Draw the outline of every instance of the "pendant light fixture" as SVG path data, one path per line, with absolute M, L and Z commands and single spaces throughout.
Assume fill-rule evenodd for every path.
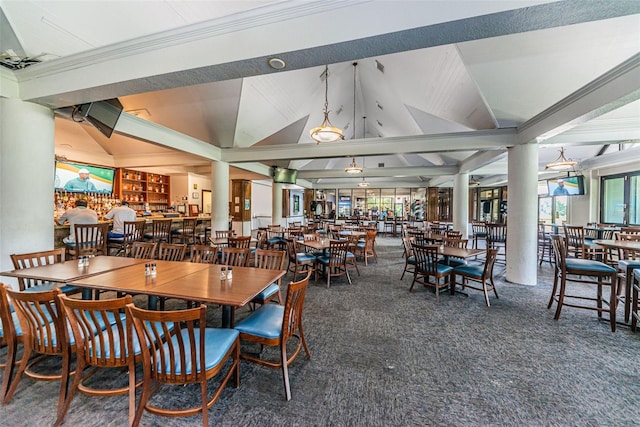
M 560 156 L 554 161 L 546 165 L 546 169 L 549 169 L 559 171 L 565 171 L 573 169 L 576 166 L 577 162 L 566 158 L 564 154 L 564 148 L 560 148 Z
M 356 72 L 357 62 L 355 62 L 351 65 L 353 65 L 353 130 L 354 128 L 353 135 L 353 139 L 355 139 L 356 135 L 355 118 L 356 120 Z M 355 158 L 353 158 L 351 164 L 345 168 L 345 172 L 349 174 L 359 174 L 363 172 L 363 169 L 356 164 Z
M 329 75 L 328 70 L 328 64 L 325 67 L 325 90 L 324 119 L 323 123 L 318 127 L 313 128 L 310 133 L 312 139 L 319 143 L 343 141 L 344 137 L 342 130 L 332 125 L 328 116 L 329 112 L 328 107 L 328 79 Z

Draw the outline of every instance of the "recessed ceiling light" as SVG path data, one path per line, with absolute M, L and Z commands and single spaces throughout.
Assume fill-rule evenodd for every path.
M 281 70 L 285 68 L 286 67 L 286 63 L 283 59 L 274 57 L 275 58 L 269 58 L 267 62 L 270 67 L 277 70 Z

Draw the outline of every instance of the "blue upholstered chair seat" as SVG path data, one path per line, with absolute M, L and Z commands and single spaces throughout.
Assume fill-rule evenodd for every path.
M 37 292 L 50 291 L 55 288 L 59 288 L 63 293 L 75 292 L 78 288 L 74 286 L 67 285 L 59 286 L 59 283 L 53 282 L 42 282 L 41 284 L 27 288 L 23 292 Z
M 109 237 L 108 240 L 109 243 L 124 243 L 124 236 L 122 237 Z
M 366 247 L 365 242 L 363 241 L 358 241 L 358 243 L 356 245 L 357 248 L 365 249 Z
M 252 301 L 258 303 L 263 304 L 265 300 L 277 293 L 278 293 L 279 289 L 279 287 L 276 283 L 272 283 L 266 288 L 257 295 Z
M 637 260 L 625 259 L 623 260 L 619 260 L 618 263 L 618 268 L 621 270 L 625 271 L 629 268 L 635 269 L 640 268 L 640 260 Z
M 615 273 L 616 271 L 613 267 L 598 261 L 584 259 L 570 258 L 566 258 L 566 266 L 567 270 L 581 270 L 586 272 L 603 273 Z
M 479 237 L 485 237 L 485 238 L 487 237 L 487 233 L 485 232 L 478 232 L 474 234 L 476 235 L 474 236 Z
M 270 339 L 274 339 L 280 337 L 281 333 L 285 307 L 281 305 L 271 304 L 267 304 L 252 313 L 246 318 L 242 320 L 235 325 L 235 329 L 239 332 Z
M 453 272 L 453 267 L 448 265 L 440 264 L 438 263 L 436 266 L 437 273 L 440 275 L 442 275 L 450 273 L 452 270 Z
M 300 263 L 304 262 L 315 261 L 317 258 L 312 254 L 302 252 L 296 254 L 297 261 Z
M 212 368 L 219 364 L 228 350 L 234 345 L 235 341 L 239 334 L 237 330 L 224 328 L 206 328 L 204 333 L 205 335 L 205 369 L 207 370 Z M 178 338 L 174 335 L 172 339 L 174 359 L 176 363 L 175 370 L 176 374 L 182 374 L 181 368 L 180 364 L 181 360 L 179 352 Z M 195 363 L 197 372 L 199 372 L 200 360 L 200 332 L 198 328 L 194 330 L 196 350 L 196 359 Z M 189 374 L 193 372 L 194 362 L 191 357 L 191 352 L 189 348 L 185 348 L 185 373 Z M 171 370 L 162 366 L 158 352 L 158 363 L 157 368 L 159 372 L 171 373 Z M 186 344 L 190 342 L 187 329 L 181 331 L 182 339 Z M 167 356 L 172 353 L 168 343 L 164 343 L 164 351 Z M 167 357 L 165 362 L 170 363 L 172 358 Z
M 104 353 L 101 353 L 100 344 L 100 340 L 95 341 L 98 345 L 97 352 L 98 350 L 99 357 L 109 358 L 111 355 L 111 345 L 109 341 L 108 335 L 106 330 L 103 331 L 104 341 Z M 120 348 L 119 331 L 117 325 L 112 325 L 114 341 L 113 351 L 115 355 L 114 358 L 120 358 L 122 349 Z M 134 332 L 133 337 L 133 355 L 139 355 L 142 351 L 137 333 Z M 160 322 L 156 322 L 157 328 L 162 338 L 164 338 L 164 333 Z M 168 325 L 170 331 L 174 329 L 172 324 Z M 89 353 L 93 356 L 93 349 L 90 349 Z M 144 322 L 148 324 L 150 322 Z
M 454 270 L 455 273 L 459 273 L 468 276 L 480 279 L 482 276 L 484 268 L 484 265 L 460 265 L 462 266 L 455 267 Z
M 22 336 L 22 332 L 20 324 L 16 313 L 12 311 L 12 319 L 14 326 L 15 332 L 17 336 Z M 4 335 L 2 323 L 0 321 L 0 337 L 3 337 Z
M 410 264 L 415 264 L 415 256 L 412 255 L 407 258 L 407 263 Z
M 349 259 L 355 258 L 355 255 L 351 252 L 347 252 L 346 254 L 346 258 Z
M 461 266 L 463 266 L 467 264 L 466 260 L 458 258 L 449 258 L 449 260 L 445 262 L 445 260 L 440 260 L 439 263 L 441 264 L 448 265 L 455 268 Z
M 285 239 L 281 237 L 271 237 L 266 240 L 269 245 L 273 245 L 283 243 L 285 242 Z

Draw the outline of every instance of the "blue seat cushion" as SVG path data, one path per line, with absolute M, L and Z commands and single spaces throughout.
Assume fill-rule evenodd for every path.
M 265 300 L 269 298 L 275 294 L 279 292 L 279 287 L 276 283 L 272 283 L 255 297 L 252 300 L 252 302 L 263 304 Z
M 438 275 L 443 275 L 451 272 L 452 270 L 453 272 L 453 267 L 446 265 L 440 264 L 436 264 L 436 270 Z
M 474 234 L 476 235 L 474 236 L 479 237 L 486 237 L 487 235 L 487 233 L 485 232 L 479 232 Z
M 440 260 L 439 263 L 442 264 L 451 266 L 455 268 L 455 267 L 462 266 L 466 265 L 467 263 L 464 259 L 454 258 L 450 258 L 446 263 L 445 260 Z
M 355 258 L 355 255 L 351 252 L 347 252 L 346 257 L 348 259 Z
M 483 265 L 462 265 L 454 268 L 454 273 L 461 274 L 472 277 L 480 279 L 483 273 L 484 267 Z
M 302 253 L 297 253 L 296 256 L 298 262 L 304 262 L 315 261 L 316 259 L 316 257 L 312 254 L 301 252 Z
M 608 265 L 601 262 L 587 259 L 567 258 L 566 261 L 566 266 L 567 270 L 581 270 L 586 272 L 601 273 L 615 273 L 616 269 Z
M 621 270 L 625 271 L 625 273 L 628 268 L 637 269 L 635 268 L 640 268 L 640 260 L 637 260 L 626 259 L 622 260 L 619 260 L 618 264 L 618 268 Z
M 274 339 L 281 336 L 282 325 L 284 314 L 284 305 L 268 304 L 262 306 L 247 317 L 236 324 L 235 329 L 241 333 L 247 334 L 269 339 Z
M 357 242 L 356 247 L 360 248 L 361 249 L 365 249 L 366 247 L 366 245 L 364 241 L 358 241 L 358 244 Z
M 22 336 L 22 333 L 21 326 L 18 319 L 17 314 L 13 311 L 11 315 L 13 323 L 16 336 Z M 4 337 L 4 334 L 2 322 L 0 322 L 0 337 Z
M 98 357 L 108 358 L 111 357 L 112 346 L 109 340 L 106 328 L 102 333 L 104 337 L 104 353 L 101 353 L 100 344 L 101 346 L 101 340 L 96 340 Z M 119 336 L 119 331 L 118 326 L 114 324 L 111 328 L 113 332 L 114 340 L 113 350 L 115 359 L 122 357 Z M 142 350 L 141 348 L 138 335 L 134 331 L 133 338 L 133 355 L 140 355 Z M 160 336 L 164 339 L 164 332 L 161 326 L 161 322 L 155 322 L 156 328 L 159 332 Z M 167 327 L 169 331 L 173 331 L 174 327 L 173 323 L 168 323 Z M 93 349 L 89 349 L 89 353 L 93 356 Z M 148 326 L 150 322 L 145 322 Z M 125 343 L 127 342 L 125 334 Z
M 205 337 L 205 369 L 208 370 L 215 367 L 220 363 L 227 352 L 233 345 L 239 335 L 238 331 L 234 329 L 222 328 L 206 328 L 204 333 Z M 199 348 L 195 349 L 196 359 L 195 363 L 191 357 L 191 348 L 185 348 L 185 374 L 193 373 L 194 363 L 196 367 L 196 372 L 199 372 L 200 362 L 200 332 L 197 327 L 194 331 L 195 339 L 195 345 Z M 182 374 L 178 340 L 177 336 L 172 336 L 172 340 L 174 357 L 166 357 L 165 362 L 169 364 L 173 358 L 175 365 L 174 367 L 177 374 Z M 157 356 L 158 363 L 155 369 L 168 375 L 171 371 L 168 366 L 162 367 L 159 352 Z M 187 329 L 180 331 L 183 342 L 188 346 L 190 342 Z M 169 355 L 171 352 L 168 342 L 163 345 L 165 354 Z
M 408 264 L 415 264 L 415 256 L 412 255 L 408 257 L 406 261 L 407 261 Z

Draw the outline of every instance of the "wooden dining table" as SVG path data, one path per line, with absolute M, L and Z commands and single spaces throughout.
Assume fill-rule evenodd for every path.
M 150 303 L 152 309 L 157 297 L 173 298 L 212 304 L 222 305 L 222 327 L 232 327 L 234 323 L 234 310 L 247 304 L 264 289 L 285 275 L 286 270 L 272 270 L 249 267 L 232 267 L 232 279 L 221 279 L 221 272 L 226 266 L 214 264 L 205 264 L 176 261 L 153 260 L 156 265 L 156 276 L 145 276 L 145 265 L 140 264 L 90 277 L 86 277 L 70 282 L 71 285 L 89 289 L 95 289 L 136 294 L 143 294 L 153 297 Z
M 33 279 L 63 284 L 68 284 L 73 281 L 83 278 L 89 277 L 141 264 L 143 269 L 145 264 L 150 260 L 123 257 L 109 256 L 97 256 L 90 259 L 88 266 L 79 267 L 77 260 L 69 260 L 63 262 L 22 269 L 1 272 L 0 275 L 9 277 Z M 91 299 L 91 289 L 83 289 L 82 299 Z

